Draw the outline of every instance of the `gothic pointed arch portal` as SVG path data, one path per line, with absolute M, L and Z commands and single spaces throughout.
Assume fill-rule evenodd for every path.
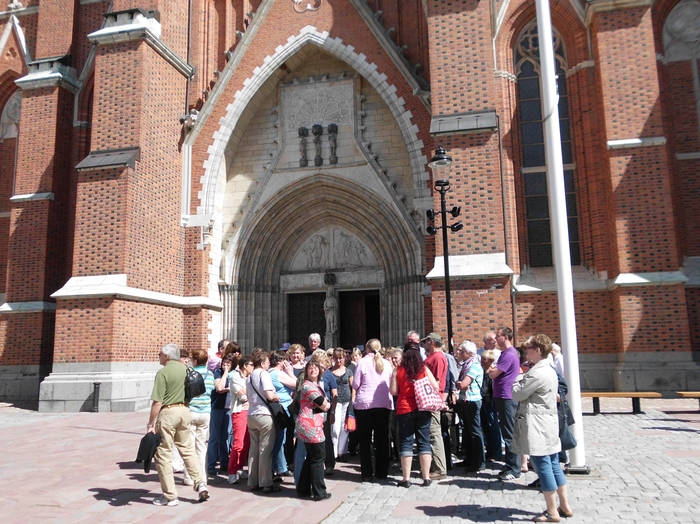
M 398 342 L 412 326 L 421 326 L 423 321 L 423 302 L 421 293 L 424 285 L 421 248 L 412 231 L 401 217 L 374 192 L 346 178 L 325 174 L 317 174 L 305 178 L 286 188 L 265 204 L 258 214 L 259 218 L 241 233 L 235 255 L 236 261 L 232 283 L 225 290 L 226 315 L 223 331 L 245 347 L 260 346 L 270 348 L 277 347 L 286 340 L 288 329 L 287 297 L 289 293 L 304 291 L 326 292 L 327 288 L 325 278 L 327 273 L 335 274 L 335 290 L 378 289 L 380 293 L 382 337 L 389 343 Z

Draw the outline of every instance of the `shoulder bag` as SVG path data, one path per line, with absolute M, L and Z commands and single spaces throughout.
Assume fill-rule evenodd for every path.
M 418 410 L 423 411 L 441 411 L 445 405 L 441 395 L 431 384 L 427 376 L 414 381 L 414 386 L 415 396 Z
M 252 379 L 250 383 L 256 393 L 263 401 L 269 409 L 272 417 L 275 428 L 278 430 L 286 429 L 290 424 L 291 420 L 288 414 L 282 405 L 277 401 L 269 401 L 258 392 L 254 385 Z M 261 374 L 260 376 L 260 382 L 262 381 Z

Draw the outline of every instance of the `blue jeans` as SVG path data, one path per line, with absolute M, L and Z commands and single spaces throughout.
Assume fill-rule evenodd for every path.
M 219 462 L 221 470 L 227 470 L 228 466 L 228 449 L 227 444 L 229 431 L 230 417 L 227 410 L 223 409 L 211 409 L 210 426 L 210 430 L 207 454 L 207 472 L 216 473 L 216 464 Z
M 505 449 L 505 467 L 504 472 L 511 473 L 514 477 L 519 478 L 521 474 L 520 469 L 520 456 L 512 452 L 512 443 L 514 428 L 515 415 L 517 407 L 517 403 L 511 399 L 494 398 L 498 414 L 499 422 Z
M 432 455 L 432 448 L 430 442 L 430 432 L 432 421 L 432 412 L 415 410 L 405 414 L 398 415 L 400 450 L 400 456 L 412 456 L 413 452 L 414 434 L 416 438 L 418 453 L 419 455 L 428 454 Z
M 500 461 L 502 457 L 502 439 L 495 404 L 495 400 L 491 402 L 482 404 L 481 415 L 481 424 L 486 446 L 486 456 L 491 459 Z
M 529 456 L 535 470 L 539 477 L 542 491 L 547 492 L 556 491 L 558 487 L 565 485 L 567 482 L 559 462 L 559 453 L 555 453 L 547 456 Z
M 287 470 L 287 464 L 284 452 L 284 444 L 286 440 L 286 434 L 287 428 L 280 430 L 276 430 L 275 441 L 272 453 L 272 465 L 273 473 L 285 473 Z
M 301 473 L 302 468 L 307 455 L 305 444 L 297 435 L 296 446 L 294 458 L 294 472 L 295 486 L 299 487 L 299 480 Z

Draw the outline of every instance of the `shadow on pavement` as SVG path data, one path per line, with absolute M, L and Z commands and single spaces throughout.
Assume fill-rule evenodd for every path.
M 452 505 L 439 507 L 429 506 L 416 506 L 416 510 L 422 511 L 427 517 L 453 517 L 465 519 L 466 518 L 474 522 L 494 522 L 498 521 L 523 522 L 529 522 L 537 514 L 513 508 L 485 507 L 471 504 L 473 505 Z
M 646 427 L 641 430 L 658 430 L 675 432 L 694 433 L 700 433 L 700 430 L 687 428 L 670 427 L 662 426 L 655 427 Z
M 88 491 L 92 492 L 95 499 L 102 501 L 108 501 L 111 506 L 126 506 L 133 502 L 143 504 L 151 504 L 154 497 L 149 490 L 139 489 L 117 489 L 115 490 L 99 488 L 90 488 Z

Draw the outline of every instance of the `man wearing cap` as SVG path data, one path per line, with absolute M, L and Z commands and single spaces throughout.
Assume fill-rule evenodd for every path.
M 447 394 L 445 393 L 448 371 L 448 363 L 443 350 L 443 341 L 439 334 L 432 332 L 422 340 L 425 346 L 428 356 L 425 361 L 425 365 L 429 368 L 435 378 L 439 383 L 439 387 L 443 400 L 446 400 Z M 446 478 L 447 474 L 447 464 L 440 417 L 440 411 L 433 411 L 432 418 L 430 436 L 433 458 L 434 471 L 431 475 L 431 479 L 438 480 Z
M 152 502 L 159 506 L 177 506 L 178 502 L 172 465 L 172 450 L 174 444 L 177 448 L 194 483 L 194 489 L 198 492 L 200 502 L 209 499 L 209 494 L 200 462 L 193 447 L 190 426 L 190 410 L 185 401 L 185 386 L 186 366 L 180 362 L 180 350 L 177 345 L 171 343 L 164 345 L 159 354 L 159 362 L 164 367 L 157 372 L 151 397 L 152 403 L 147 430 L 151 433 L 160 433 L 161 441 L 155 455 L 155 463 L 163 494 Z

